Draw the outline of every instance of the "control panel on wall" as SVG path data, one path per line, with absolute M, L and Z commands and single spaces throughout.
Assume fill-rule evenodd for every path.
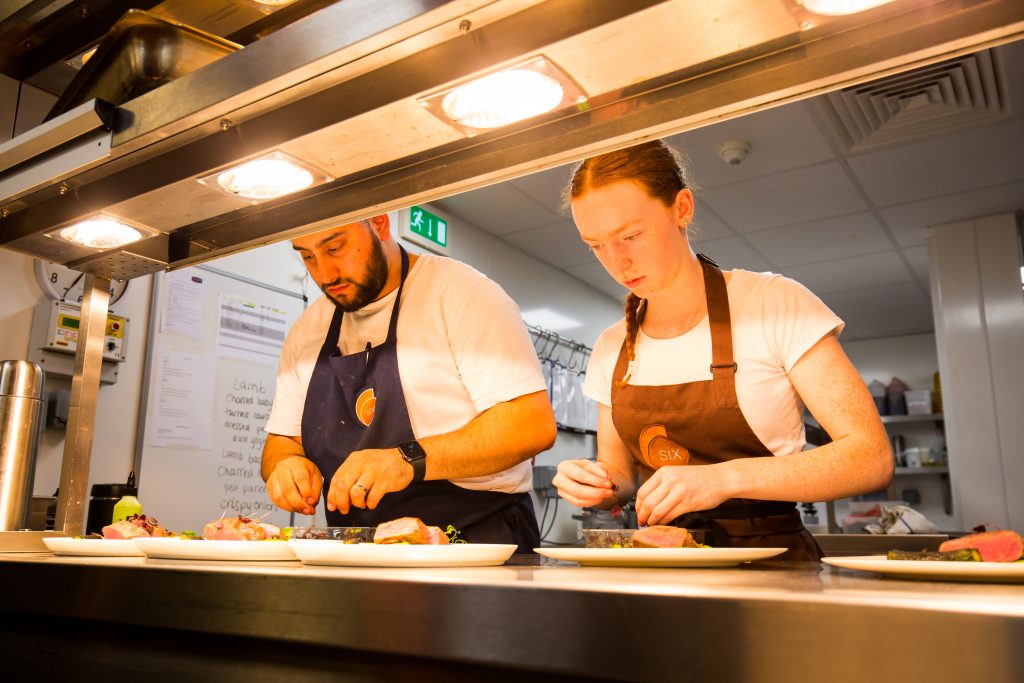
M 37 305 L 33 318 L 30 343 L 29 359 L 40 364 L 48 375 L 62 377 L 72 377 L 74 370 L 74 355 L 78 348 L 81 323 L 81 306 L 65 301 L 43 301 Z M 130 324 L 130 318 L 108 313 L 104 335 L 101 375 L 101 383 L 114 383 L 117 379 L 117 365 L 127 360 L 127 348 Z
M 81 307 L 67 302 L 53 301 L 46 304 L 50 311 L 45 342 L 46 348 L 52 351 L 74 354 L 77 350 L 81 318 Z M 116 362 L 125 362 L 127 353 L 127 328 L 129 319 L 108 313 L 104 336 L 103 359 Z

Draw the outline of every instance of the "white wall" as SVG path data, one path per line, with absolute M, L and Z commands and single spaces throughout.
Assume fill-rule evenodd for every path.
M 955 497 L 964 527 L 990 523 L 1005 528 L 1024 529 L 1024 422 L 1021 418 L 1024 401 L 1024 299 L 1021 289 L 1021 237 L 1017 215 L 1007 214 L 935 226 L 929 254 L 939 360 L 944 383 L 944 400 Z

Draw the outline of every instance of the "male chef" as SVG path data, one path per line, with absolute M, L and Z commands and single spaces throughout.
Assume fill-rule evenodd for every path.
M 328 524 L 334 526 L 371 526 L 403 516 L 420 517 L 428 526 L 455 527 L 468 542 L 513 543 L 524 553 L 539 545 L 539 532 L 529 492 L 532 482 L 530 458 L 554 444 L 556 426 L 536 354 L 515 304 L 499 286 L 474 269 L 450 258 L 408 254 L 392 237 L 388 216 L 383 215 L 294 239 L 292 245 L 325 295 L 304 311 L 287 336 L 281 355 L 261 470 L 272 502 L 285 510 L 311 515 L 323 491 Z

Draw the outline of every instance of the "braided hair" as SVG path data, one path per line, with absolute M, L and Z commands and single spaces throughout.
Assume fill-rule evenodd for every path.
M 590 190 L 627 180 L 638 184 L 654 199 L 669 207 L 673 206 L 679 192 L 687 187 L 684 161 L 678 152 L 661 140 L 655 140 L 586 159 L 576 164 L 572 169 L 571 178 L 562 195 L 562 207 L 567 213 L 572 201 Z M 625 301 L 627 367 L 625 374 L 616 380 L 622 387 L 628 382 L 635 358 L 635 341 L 645 310 L 645 302 L 631 292 Z

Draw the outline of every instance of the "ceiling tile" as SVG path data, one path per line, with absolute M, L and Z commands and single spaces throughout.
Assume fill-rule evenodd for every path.
M 811 264 L 789 266 L 783 270 L 784 274 L 802 283 L 818 295 L 846 290 L 863 288 L 867 282 L 876 285 L 886 285 L 913 282 L 913 274 L 895 250 L 886 252 Z
M 792 266 L 839 259 L 891 250 L 894 245 L 870 212 L 863 212 L 844 216 L 757 232 L 746 235 L 749 242 L 778 267 Z
M 865 203 L 839 163 L 829 162 L 705 191 L 702 197 L 729 226 L 741 233 L 847 214 L 866 209 Z
M 504 235 L 502 240 L 558 268 L 562 268 L 595 262 L 595 258 L 587 246 L 583 243 L 573 222 L 567 221 Z
M 561 193 L 569 181 L 572 165 L 565 165 L 535 173 L 512 180 L 511 183 L 542 205 L 547 207 L 553 211 L 559 211 L 561 203 Z
M 930 226 L 966 220 L 1001 213 L 1010 213 L 1024 208 L 1024 181 L 950 194 L 882 209 L 881 213 L 900 245 L 905 247 L 925 244 L 930 235 Z M 1024 158 L 1019 162 L 1024 166 Z
M 707 189 L 832 160 L 833 155 L 826 141 L 819 131 L 804 104 L 798 103 L 769 109 L 718 123 L 671 137 L 667 140 L 688 158 L 689 174 L 698 191 L 702 188 Z M 744 140 L 750 144 L 750 153 L 740 164 L 730 165 L 719 156 L 719 146 L 731 140 Z
M 1024 179 L 1024 121 L 1014 121 L 975 128 L 916 143 L 851 157 L 849 165 L 874 203 L 882 207 L 1020 180 Z
M 566 272 L 616 300 L 623 304 L 629 291 L 615 281 L 600 264 L 596 262 L 565 268 Z
M 508 183 L 501 183 L 457 195 L 433 202 L 440 208 L 492 234 L 503 235 L 553 223 L 564 219 L 553 208 L 549 209 L 527 196 L 519 189 Z
M 760 254 L 739 237 L 732 237 L 723 239 L 709 240 L 693 240 L 692 244 L 695 251 L 709 256 L 725 269 L 739 268 L 756 272 L 763 272 L 773 270 L 772 265 Z
M 915 283 L 891 285 L 880 287 L 823 294 L 821 298 L 835 313 L 845 321 L 851 338 L 866 339 L 933 332 L 934 327 L 930 297 Z M 843 338 L 848 338 L 844 331 Z
M 922 283 L 926 284 L 930 284 L 929 254 L 929 250 L 926 245 L 902 249 L 904 254 L 910 263 L 915 274 Z

